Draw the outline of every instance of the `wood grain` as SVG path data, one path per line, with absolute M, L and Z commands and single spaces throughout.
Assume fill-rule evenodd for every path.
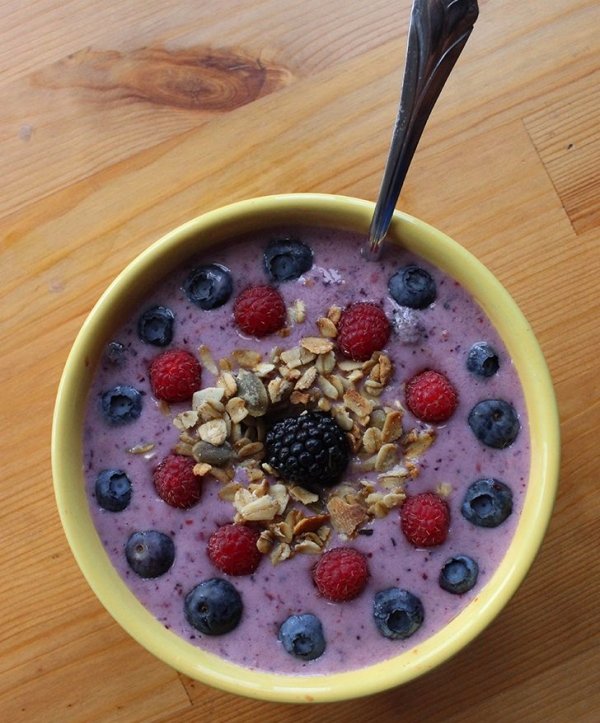
M 168 229 L 201 212 L 238 199 L 277 192 L 318 191 L 376 198 L 397 104 L 410 2 L 311 0 L 299 4 L 277 0 L 188 3 L 0 0 L 0 168 L 4 184 L 0 200 L 0 377 L 2 381 L 0 520 L 5 554 L 1 556 L 0 711 L 1 721 L 265 721 L 389 721 L 594 722 L 600 719 L 598 546 L 597 439 L 600 422 L 598 291 L 600 204 L 600 78 L 598 73 L 600 8 L 595 0 L 482 0 L 476 29 L 432 115 L 408 176 L 399 206 L 445 230 L 486 263 L 515 297 L 537 334 L 553 375 L 561 413 L 562 461 L 560 489 L 548 535 L 529 576 L 502 614 L 476 641 L 441 668 L 405 686 L 368 699 L 313 707 L 265 703 L 214 691 L 167 668 L 128 637 L 105 612 L 85 582 L 68 548 L 55 508 L 49 466 L 50 421 L 57 383 L 72 340 L 98 295 L 129 260 Z

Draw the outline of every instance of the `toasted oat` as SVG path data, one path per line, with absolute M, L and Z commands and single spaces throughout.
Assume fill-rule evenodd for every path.
M 314 366 L 308 368 L 297 381 L 294 388 L 296 390 L 306 390 L 310 388 L 313 384 L 317 376 L 317 370 Z
M 382 445 L 382 431 L 375 427 L 368 427 L 365 431 L 362 437 L 362 444 L 366 452 L 370 454 L 374 454 L 378 452 Z
M 248 414 L 248 411 L 246 407 L 246 402 L 240 397 L 235 397 L 230 398 L 225 407 L 225 408 L 233 423 L 238 423 L 245 419 Z
M 304 538 L 295 543 L 294 548 L 294 552 L 305 554 L 320 554 L 323 548 L 323 544 L 312 539 Z
M 362 370 L 363 362 L 351 360 L 343 360 L 338 363 L 338 367 L 345 372 L 351 372 L 357 370 Z
M 335 324 L 337 325 L 341 317 L 342 310 L 341 307 L 333 305 L 335 306 L 331 306 L 327 313 L 327 318 L 331 320 Z
M 329 398 L 334 400 L 338 399 L 339 395 L 338 389 L 324 376 L 320 375 L 317 380 L 318 385 L 325 396 Z
M 379 397 L 382 393 L 384 388 L 383 383 L 369 379 L 365 383 L 364 388 L 365 392 L 374 397 Z
M 189 457 L 193 456 L 192 445 L 186 442 L 179 442 L 174 445 L 173 450 L 174 453 L 184 456 L 189 456 Z
M 237 394 L 237 384 L 236 380 L 231 371 L 224 371 L 218 379 L 216 384 L 224 390 L 224 395 L 230 398 Z
M 316 355 L 321 354 L 325 354 L 329 352 L 333 349 L 333 343 L 330 339 L 326 339 L 322 337 L 307 337 L 300 340 L 300 344 L 303 348 Z
M 293 312 L 293 318 L 296 323 L 303 323 L 306 318 L 306 307 L 304 301 L 297 299 L 292 306 Z
M 421 456 L 431 445 L 435 441 L 436 433 L 433 428 L 428 428 L 423 430 L 413 429 L 406 434 L 402 440 L 405 456 L 410 459 L 414 459 Z
M 243 490 L 239 490 L 234 499 L 234 504 L 241 516 L 246 521 L 267 521 L 271 520 L 278 514 L 279 506 L 277 502 L 268 494 L 263 496 L 257 497 L 252 496 L 252 500 L 243 504 L 236 503 L 239 493 Z
M 270 486 L 270 494 L 277 504 L 278 506 L 278 514 L 283 515 L 288 504 L 289 500 L 289 494 L 286 485 L 279 483 L 275 483 Z
M 243 349 L 237 349 L 232 352 L 232 357 L 239 366 L 246 369 L 252 369 L 260 363 L 263 355 L 253 350 Z
M 252 368 L 252 371 L 261 379 L 266 377 L 270 375 L 275 369 L 275 365 L 271 363 L 261 362 Z
M 274 547 L 271 552 L 270 558 L 273 565 L 275 565 L 286 560 L 290 558 L 292 554 L 291 546 L 287 543 L 283 542 L 278 542 Z
M 226 485 L 232 481 L 234 477 L 234 472 L 233 468 L 229 467 L 225 468 L 221 468 L 214 466 L 212 466 L 210 474 L 223 484 Z
M 332 339 L 337 336 L 337 330 L 336 326 L 332 320 L 326 317 L 322 317 L 316 320 L 317 326 L 322 337 Z
M 344 393 L 343 398 L 345 406 L 359 417 L 369 416 L 373 408 L 373 403 L 364 397 L 355 390 L 351 389 Z
M 274 537 L 270 530 L 266 529 L 261 532 L 259 538 L 257 542 L 257 547 L 259 551 L 263 554 L 269 554 L 273 547 L 274 541 Z
M 382 446 L 377 454 L 377 457 L 375 463 L 375 470 L 381 472 L 385 471 L 392 467 L 397 462 L 397 448 L 395 444 L 391 443 L 387 443 Z
M 389 382 L 393 373 L 393 367 L 392 363 L 390 359 L 387 355 L 383 354 L 379 357 L 379 363 L 380 369 L 379 376 L 379 380 L 385 387 Z
M 244 459 L 250 457 L 262 457 L 264 454 L 264 446 L 262 442 L 257 441 L 255 442 L 250 442 L 244 445 L 238 449 L 238 454 L 241 459 Z
M 223 399 L 224 393 L 224 389 L 218 386 L 214 387 L 208 387 L 195 391 L 192 398 L 192 409 L 196 410 L 205 402 L 210 400 L 219 402 Z
M 325 375 L 331 373 L 335 367 L 336 362 L 336 358 L 334 352 L 330 351 L 325 354 L 321 354 L 316 357 L 315 365 L 319 374 Z
M 202 462 L 198 462 L 200 463 L 195 464 L 193 468 L 193 474 L 201 477 L 205 476 L 211 472 L 212 468 L 210 464 Z
M 384 443 L 386 443 L 398 440 L 402 436 L 403 430 L 402 424 L 403 418 L 403 414 L 397 410 L 392 410 L 386 414 L 386 415 L 382 430 L 382 439 Z
M 202 344 L 198 349 L 199 358 L 203 367 L 207 369 L 210 373 L 214 374 L 218 374 L 218 368 L 211 353 L 209 349 L 206 345 Z
M 199 416 L 197 411 L 193 410 L 189 410 L 180 413 L 174 417 L 173 422 L 174 426 L 181 431 L 193 428 L 197 424 L 199 420 Z
M 233 502 L 237 492 L 241 487 L 239 483 L 233 482 L 228 482 L 219 489 L 218 496 L 222 499 L 226 501 Z
M 338 424 L 344 431 L 349 432 L 353 429 L 354 423 L 349 415 L 346 410 L 341 407 L 333 407 L 332 414 L 334 418 Z

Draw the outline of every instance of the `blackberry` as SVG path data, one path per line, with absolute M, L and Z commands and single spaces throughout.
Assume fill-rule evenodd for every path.
M 289 417 L 274 424 L 266 436 L 266 461 L 287 481 L 297 483 L 310 488 L 331 487 L 339 481 L 347 466 L 349 459 L 349 447 L 345 433 L 330 415 L 324 412 L 307 412 L 297 416 Z

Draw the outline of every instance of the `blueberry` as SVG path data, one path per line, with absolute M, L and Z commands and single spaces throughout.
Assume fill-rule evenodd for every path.
M 211 310 L 219 307 L 226 303 L 233 291 L 233 283 L 230 271 L 225 267 L 219 264 L 208 264 L 197 267 L 191 271 L 183 285 L 183 289 L 189 301 L 204 310 Z
M 476 342 L 469 350 L 466 364 L 468 371 L 477 376 L 484 377 L 491 377 L 499 370 L 499 361 L 497 353 L 491 345 L 486 342 Z
M 241 596 L 235 587 L 227 580 L 220 578 L 213 578 L 202 582 L 193 588 L 186 596 L 184 604 L 184 610 L 185 616 L 190 625 L 202 633 L 213 636 L 225 634 L 236 628 L 242 616 L 243 606 Z
M 416 265 L 412 264 L 400 269 L 391 276 L 388 283 L 388 289 L 391 296 L 399 305 L 415 309 L 424 309 L 435 301 L 437 294 L 436 283 L 428 271 Z
M 307 661 L 316 659 L 322 655 L 326 647 L 326 643 L 321 622 L 316 616 L 310 613 L 289 616 L 280 627 L 278 637 L 284 648 L 290 655 Z
M 142 407 L 142 394 L 136 389 L 128 385 L 118 385 L 102 394 L 101 402 L 102 410 L 106 419 L 110 424 L 117 425 L 124 424 L 135 420 L 140 416 Z
M 470 522 L 476 526 L 490 528 L 496 527 L 505 521 L 512 512 L 512 492 L 509 486 L 503 482 L 492 478 L 478 480 L 471 484 L 467 490 L 462 503 L 461 510 L 462 515 Z
M 442 589 L 453 594 L 462 594 L 472 589 L 475 585 L 477 581 L 479 571 L 478 564 L 469 556 L 460 554 L 449 558 L 444 564 L 439 575 L 439 584 Z
M 103 469 L 97 476 L 95 486 L 95 494 L 97 502 L 103 509 L 113 512 L 119 512 L 125 509 L 129 504 L 131 497 L 131 483 L 126 473 L 121 470 L 115 469 Z
M 173 329 L 175 316 L 169 308 L 160 305 L 151 307 L 142 313 L 138 321 L 138 334 L 142 341 L 155 346 L 164 347 L 171 343 L 173 336 Z
M 133 571 L 142 578 L 156 578 L 167 572 L 173 563 L 175 555 L 175 546 L 173 540 L 167 534 L 154 530 L 134 532 L 128 539 L 125 550 L 127 562 Z
M 424 609 L 420 599 L 413 594 L 406 590 L 393 587 L 377 593 L 374 598 L 373 615 L 375 623 L 379 631 L 384 637 L 392 639 L 406 639 L 415 633 L 420 627 L 424 619 Z
M 311 269 L 313 262 L 313 254 L 311 249 L 304 243 L 296 239 L 275 239 L 270 241 L 264 253 L 263 260 L 266 273 L 273 282 L 283 282 L 296 279 Z
M 468 423 L 477 439 L 484 444 L 495 449 L 502 449 L 511 445 L 519 434 L 520 426 L 517 414 L 513 406 L 504 400 L 494 399 L 488 399 L 480 402 L 473 407 L 468 417 Z

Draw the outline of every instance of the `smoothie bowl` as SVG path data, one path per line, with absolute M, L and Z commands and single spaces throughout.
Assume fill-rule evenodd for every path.
M 276 701 L 335 701 L 375 693 L 408 681 L 444 662 L 468 643 L 501 611 L 525 576 L 540 545 L 552 511 L 558 475 L 559 439 L 556 405 L 548 370 L 530 327 L 504 288 L 472 255 L 442 233 L 406 214 L 396 212 L 381 260 L 368 263 L 361 255 L 373 210 L 372 203 L 344 197 L 302 194 L 259 198 L 214 210 L 172 231 L 143 252 L 114 281 L 95 306 L 76 339 L 61 380 L 54 416 L 52 448 L 54 486 L 62 523 L 77 562 L 96 595 L 119 624 L 154 655 L 190 677 L 234 693 Z

